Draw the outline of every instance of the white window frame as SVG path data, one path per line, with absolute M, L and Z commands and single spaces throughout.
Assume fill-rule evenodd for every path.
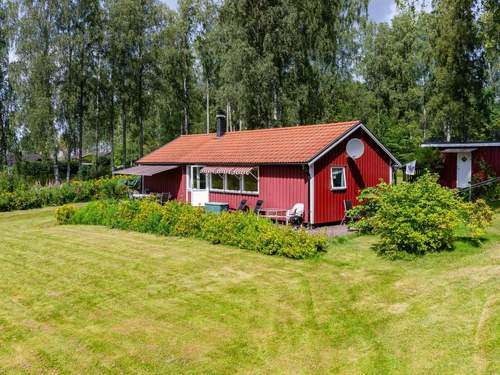
M 330 174 L 331 190 L 346 190 L 347 188 L 346 170 L 345 166 L 331 166 L 330 170 Z M 333 178 L 334 172 L 333 174 L 334 169 L 342 169 L 342 176 L 343 186 L 334 186 L 333 182 Z
M 247 175 L 240 175 L 240 186 L 239 190 L 229 190 L 227 187 L 227 174 L 218 174 L 223 176 L 223 189 L 212 188 L 212 174 L 210 174 L 209 189 L 211 192 L 226 193 L 230 194 L 253 195 L 259 195 L 260 191 L 260 181 L 259 167 L 254 168 L 256 169 L 257 187 L 257 191 L 244 191 L 244 179 Z
M 212 176 L 215 174 L 210 173 L 209 176 L 210 183 L 209 184 L 209 190 L 215 192 L 224 192 L 226 187 L 226 175 L 224 174 L 216 174 L 222 177 L 222 181 L 223 185 L 222 189 L 214 188 L 212 186 Z
M 246 175 L 241 176 L 243 177 L 241 181 L 241 190 L 243 194 L 252 195 L 259 195 L 260 185 L 260 180 L 259 169 L 257 166 L 256 171 L 256 175 L 253 176 L 256 177 L 257 181 L 257 191 L 248 191 L 244 190 L 244 179 L 248 176 Z
M 193 183 L 195 180 L 193 172 L 194 167 L 195 168 L 200 168 L 200 176 L 201 174 L 201 168 L 203 168 L 203 166 L 199 165 L 191 165 L 189 169 L 189 191 L 194 191 L 192 190 L 199 191 L 204 191 L 208 189 L 209 187 L 208 182 L 209 184 L 209 181 L 208 176 L 205 176 L 205 182 L 206 186 L 205 189 L 195 188 L 193 187 Z

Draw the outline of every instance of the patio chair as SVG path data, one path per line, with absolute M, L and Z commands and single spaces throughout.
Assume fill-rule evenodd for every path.
M 230 209 L 230 211 L 243 211 L 243 212 L 248 210 L 247 201 L 247 199 L 242 199 L 240 202 L 239 206 L 235 209 Z
M 259 215 L 262 209 L 263 204 L 263 200 L 257 200 L 255 205 L 254 212 L 255 214 Z
M 159 200 L 161 205 L 163 205 L 172 199 L 172 194 L 169 192 L 165 192 L 167 193 L 163 193 L 159 194 Z
M 294 226 L 299 227 L 301 224 L 302 226 L 304 213 L 305 208 L 303 203 L 296 203 L 292 208 L 292 209 L 286 211 L 286 224 L 290 223 Z
M 340 223 L 340 225 L 342 225 L 348 222 L 350 219 L 347 214 L 349 210 L 350 210 L 353 208 L 353 204 L 351 200 L 344 200 L 344 216 Z

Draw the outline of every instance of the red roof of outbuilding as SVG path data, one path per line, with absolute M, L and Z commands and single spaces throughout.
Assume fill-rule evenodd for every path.
M 281 163 L 286 164 L 306 163 L 360 122 L 355 121 L 326 124 L 240 131 L 234 132 L 226 132 L 223 136 L 218 138 L 215 134 L 201 134 L 181 136 L 163 146 L 140 159 L 137 163 L 142 164 L 267 164 Z

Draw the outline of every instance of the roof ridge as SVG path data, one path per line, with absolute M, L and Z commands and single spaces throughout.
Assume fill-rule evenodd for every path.
M 350 124 L 355 125 L 359 124 L 362 121 L 358 120 L 353 120 L 351 121 L 337 122 L 333 123 L 311 124 L 301 124 L 279 127 L 271 128 L 249 129 L 242 130 L 236 131 L 226 131 L 225 135 L 226 134 L 238 133 L 257 132 L 269 132 L 281 130 L 286 129 L 291 129 L 303 127 L 314 127 L 337 126 Z M 182 135 L 179 137 L 199 137 L 212 136 L 217 133 L 212 132 L 210 133 L 201 133 Z

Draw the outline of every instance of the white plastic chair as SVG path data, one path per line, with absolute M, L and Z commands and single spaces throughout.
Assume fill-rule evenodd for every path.
M 286 224 L 288 225 L 290 219 L 291 219 L 296 216 L 303 218 L 305 208 L 303 203 L 297 203 L 292 207 L 293 208 L 286 211 Z

